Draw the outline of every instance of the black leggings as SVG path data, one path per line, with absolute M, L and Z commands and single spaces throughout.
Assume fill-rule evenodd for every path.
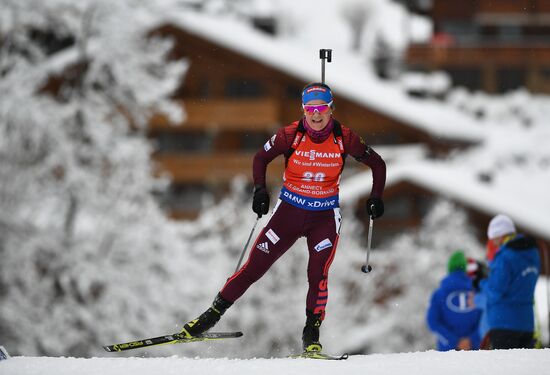
M 526 348 L 534 348 L 535 341 L 533 332 L 518 331 L 510 330 L 498 329 L 494 329 L 489 332 L 489 336 L 492 349 L 503 349 Z

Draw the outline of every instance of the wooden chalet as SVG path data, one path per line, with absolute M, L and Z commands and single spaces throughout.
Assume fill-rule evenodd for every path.
M 532 92 L 550 93 L 550 0 L 488 0 L 466 1 L 433 0 L 431 8 L 427 10 L 427 15 L 432 18 L 434 25 L 433 39 L 428 43 L 412 45 L 407 51 L 406 62 L 410 70 L 429 71 L 440 70 L 445 71 L 450 75 L 455 86 L 463 86 L 472 90 L 481 90 L 491 93 L 499 93 L 523 87 Z

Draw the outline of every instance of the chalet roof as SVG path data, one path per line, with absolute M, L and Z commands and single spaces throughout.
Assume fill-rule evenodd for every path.
M 326 81 L 334 90 L 336 99 L 340 96 L 400 121 L 440 139 L 468 142 L 477 142 L 483 139 L 483 132 L 472 119 L 443 103 L 435 100 L 410 98 L 399 85 L 381 81 L 369 68 L 367 62 L 360 56 L 344 50 L 333 50 L 333 63 L 326 64 Z M 259 31 L 247 24 L 231 18 L 220 16 L 213 17 L 208 15 L 192 12 L 167 15 L 159 21 L 159 26 L 168 23 L 261 63 L 281 71 L 305 82 L 318 81 L 320 77 L 320 61 L 318 57 L 318 49 L 331 47 L 310 45 L 306 47 L 290 40 L 273 37 Z

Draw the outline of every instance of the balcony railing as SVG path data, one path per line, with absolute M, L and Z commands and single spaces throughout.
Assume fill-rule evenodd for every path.
M 550 45 L 545 45 L 536 43 L 519 45 L 484 43 L 460 45 L 439 46 L 435 45 L 414 45 L 410 47 L 407 52 L 406 60 L 408 64 L 416 64 L 424 66 L 465 66 L 482 65 L 488 63 L 500 63 L 504 65 L 513 65 L 542 64 L 546 65 L 550 64 Z
M 175 184 L 190 184 L 194 183 L 209 184 L 227 183 L 235 177 L 239 175 L 245 175 L 250 181 L 252 177 L 252 164 L 254 153 L 246 153 L 228 152 L 226 153 L 202 154 L 161 154 L 154 156 L 154 160 L 157 164 L 158 173 L 167 173 Z M 281 160 L 276 160 L 269 164 L 267 177 L 270 183 L 278 183 L 282 178 L 284 166 L 283 158 L 278 158 Z
M 219 99 L 214 99 L 204 100 L 193 98 L 189 98 L 180 102 L 186 114 L 186 117 L 183 124 L 176 124 L 170 123 L 167 117 L 161 114 L 154 115 L 150 123 L 150 128 L 152 132 L 159 131 L 179 131 L 203 129 L 208 128 L 222 130 L 272 130 L 277 128 L 279 121 L 279 101 L 272 99 L 247 99 L 243 100 Z

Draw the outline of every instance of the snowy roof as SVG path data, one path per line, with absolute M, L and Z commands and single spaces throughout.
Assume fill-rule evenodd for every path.
M 347 50 L 333 49 L 333 62 L 326 65 L 326 81 L 335 91 L 336 97 L 341 96 L 379 112 L 439 138 L 475 142 L 483 139 L 483 133 L 473 120 L 452 108 L 445 108 L 445 104 L 434 100 L 420 100 L 409 97 L 398 83 L 383 82 L 371 72 L 365 59 Z M 261 63 L 284 72 L 305 82 L 318 81 L 320 76 L 320 63 L 317 46 L 313 43 L 304 48 L 302 44 L 290 39 L 272 37 L 261 32 L 244 22 L 229 17 L 213 16 L 188 11 L 167 14 L 161 22 L 169 22 L 184 30 L 237 52 Z M 332 47 L 326 44 L 324 48 Z
M 550 239 L 550 201 L 544 191 L 549 183 L 533 185 L 529 182 L 526 187 L 522 184 L 508 184 L 496 181 L 486 182 L 481 181 L 468 167 L 452 166 L 444 162 L 438 163 L 431 161 L 419 161 L 410 163 L 398 163 L 394 165 L 388 165 L 387 186 L 391 186 L 400 182 L 408 182 L 453 200 L 490 216 L 502 213 L 510 216 L 518 226 L 526 229 L 535 235 Z M 340 197 L 343 204 L 370 193 L 371 172 L 367 171 L 345 180 L 342 184 Z M 521 178 L 516 171 L 515 178 Z M 547 176 L 539 176 L 547 180 Z

